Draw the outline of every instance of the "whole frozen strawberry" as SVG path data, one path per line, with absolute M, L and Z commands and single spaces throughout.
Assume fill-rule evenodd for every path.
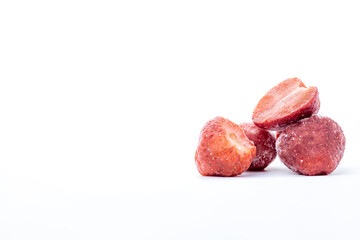
M 222 117 L 216 117 L 216 118 L 207 122 L 201 132 L 198 145 L 195 156 L 195 160 L 197 168 L 201 175 L 206 176 L 235 176 L 240 174 L 247 170 L 256 154 L 256 148 L 252 141 L 249 140 L 242 129 L 236 124 Z
M 273 162 L 277 155 L 276 150 L 275 143 L 276 141 L 274 135 L 270 132 L 264 129 L 258 127 L 253 123 L 243 123 L 238 125 L 244 130 L 246 135 L 250 140 L 254 142 L 256 149 L 256 155 L 251 164 L 248 170 L 255 171 L 259 171 L 263 170 L 272 162 Z
M 346 139 L 340 126 L 333 120 L 327 117 L 314 115 L 309 118 L 304 119 L 288 127 L 281 132 L 276 142 L 276 147 L 281 161 L 291 170 L 300 174 L 313 176 L 314 175 L 326 175 L 332 173 L 338 166 L 344 154 Z

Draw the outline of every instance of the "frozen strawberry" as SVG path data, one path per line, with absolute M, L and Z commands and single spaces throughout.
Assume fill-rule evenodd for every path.
M 195 156 L 195 160 L 199 173 L 204 176 L 235 176 L 242 173 L 248 169 L 256 153 L 256 149 L 253 143 L 246 136 L 243 130 L 236 124 L 222 117 L 216 117 L 216 118 L 207 122 L 201 132 L 198 145 Z
M 259 101 L 253 112 L 252 121 L 259 127 L 269 130 L 276 130 L 274 131 L 283 130 L 288 125 L 294 123 L 303 118 L 309 117 L 313 114 L 318 112 L 320 105 L 318 89 L 315 87 L 305 87 L 304 83 L 299 78 L 289 78 L 280 83 L 267 92 L 265 96 Z
M 276 142 L 277 151 L 282 162 L 290 169 L 295 172 L 305 175 L 322 175 L 329 174 L 335 170 L 343 156 L 345 148 L 345 137 L 341 128 L 335 121 L 327 117 L 322 117 L 314 114 L 312 117 L 304 119 L 286 128 L 279 136 Z
M 251 164 L 248 170 L 259 171 L 264 169 L 276 158 L 276 154 L 275 139 L 274 135 L 268 131 L 258 127 L 252 123 L 243 123 L 239 125 L 244 131 L 249 140 L 253 141 L 255 145 L 256 149 L 256 155 Z

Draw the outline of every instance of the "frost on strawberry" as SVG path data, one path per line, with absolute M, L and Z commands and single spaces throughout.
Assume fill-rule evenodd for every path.
M 340 126 L 333 120 L 327 117 L 323 117 L 316 115 L 300 121 L 286 128 L 279 136 L 276 142 L 277 151 L 281 161 L 291 170 L 300 174 L 307 175 L 324 175 L 329 174 L 335 170 L 343 157 L 346 139 Z

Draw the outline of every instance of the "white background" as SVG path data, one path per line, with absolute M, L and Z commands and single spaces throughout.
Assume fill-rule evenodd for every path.
M 359 124 L 360 10 L 358 1 L 140 1 L 5 1 L 0 2 L 0 240 L 110 239 L 360 239 L 360 200 Z M 284 79 L 297 76 L 306 84 L 319 87 L 321 105 L 320 114 L 331 117 L 341 125 L 347 138 L 345 155 L 337 170 L 328 176 L 307 177 L 292 173 L 278 159 L 263 172 L 247 172 L 235 178 L 201 177 L 195 168 L 194 155 L 200 131 L 205 123 L 216 116 L 223 116 L 237 123 L 249 121 L 257 101 L 272 87 Z

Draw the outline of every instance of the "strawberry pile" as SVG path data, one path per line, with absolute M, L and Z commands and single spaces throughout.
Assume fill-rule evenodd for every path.
M 246 123 L 236 124 L 222 117 L 217 117 L 206 123 L 201 132 L 197 149 L 195 155 L 196 166 L 200 174 L 204 176 L 222 176 L 226 177 L 239 175 L 247 170 L 258 171 L 264 170 L 276 158 L 277 152 L 283 164 L 293 171 L 305 175 L 322 175 L 329 174 L 335 170 L 343 156 L 345 148 L 345 137 L 341 128 L 335 121 L 327 117 L 317 116 L 320 106 L 319 93 L 317 87 L 306 87 L 299 78 L 289 78 L 275 86 L 262 97 L 254 109 L 252 119 L 254 123 Z M 276 131 L 276 137 L 269 131 Z

